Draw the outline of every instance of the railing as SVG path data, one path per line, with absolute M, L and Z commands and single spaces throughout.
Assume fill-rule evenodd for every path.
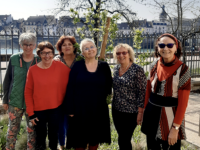
M 20 32 L 13 34 L 13 32 L 12 31 L 9 35 L 5 32 L 3 35 L 1 31 L 0 38 L 0 97 L 2 94 L 2 87 L 3 81 L 10 56 L 15 53 L 22 51 L 20 48 L 19 43 L 19 37 L 21 33 Z M 182 55 L 186 58 L 184 60 L 181 56 L 181 60 L 189 66 L 191 75 L 193 77 L 200 77 L 200 38 L 199 34 L 195 34 L 197 35 L 193 35 L 186 40 L 184 46 L 183 44 L 183 48 L 185 51 L 184 55 Z M 146 52 L 152 53 L 152 54 L 147 60 L 151 62 L 155 60 L 156 59 L 153 54 L 154 52 L 154 45 L 155 39 L 157 39 L 160 34 L 151 34 L 153 35 L 145 34 L 147 35 L 143 35 L 144 39 L 140 46 L 142 47 L 140 50 L 134 49 L 135 53 L 135 57 L 137 58 L 139 54 Z M 118 32 L 116 37 L 114 40 L 114 45 L 116 45 L 119 43 L 126 43 L 132 46 L 133 46 L 133 39 L 134 35 L 132 32 L 126 33 L 122 32 Z M 62 34 L 49 34 L 49 32 L 48 31 L 48 35 L 40 34 L 36 33 L 37 39 L 37 44 L 40 42 L 45 40 L 50 42 L 54 45 L 55 45 L 61 35 Z M 107 52 L 106 57 L 107 55 L 109 65 L 110 64 L 116 64 L 116 61 L 114 61 L 112 56 L 112 52 Z M 65 31 L 61 32 L 66 35 L 70 35 L 75 36 L 76 39 L 79 44 L 82 39 L 76 34 L 76 32 L 65 33 Z M 148 71 L 149 67 L 150 66 L 143 66 L 144 70 Z M 91 34 L 89 32 L 86 36 L 86 37 L 91 38 Z M 98 49 L 100 49 L 101 42 L 99 40 L 98 45 Z M 180 39 L 181 41 L 181 37 L 177 37 Z M 194 48 L 194 51 L 192 51 L 192 48 Z

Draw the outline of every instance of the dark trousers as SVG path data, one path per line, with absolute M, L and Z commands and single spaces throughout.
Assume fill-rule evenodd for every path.
M 171 147 L 168 143 L 168 141 L 164 141 L 160 139 L 155 139 L 155 135 L 154 138 L 150 136 L 147 136 L 147 144 L 148 150 L 161 150 L 162 147 L 162 150 L 181 150 L 181 140 L 178 140 L 177 143 L 172 146 Z
M 46 110 L 40 111 L 35 111 L 35 115 L 36 115 L 39 121 L 36 122 L 37 125 L 35 126 L 36 136 L 36 150 L 45 150 L 46 148 L 46 137 L 48 132 L 49 145 L 49 148 L 52 150 L 57 150 L 58 138 L 59 118 L 60 120 L 60 107 L 58 107 L 58 108 Z M 47 130 L 48 128 L 48 131 Z
M 131 140 L 135 127 L 136 129 L 137 123 L 137 113 L 126 113 L 118 111 L 113 108 L 112 111 L 112 115 L 114 124 L 116 129 L 118 133 L 118 142 L 120 150 L 132 150 L 132 147 Z
M 67 116 L 64 112 L 62 113 L 61 114 L 59 125 L 58 136 L 59 144 L 62 146 L 66 145 L 65 144 L 65 139 L 67 134 L 68 126 L 68 114 Z

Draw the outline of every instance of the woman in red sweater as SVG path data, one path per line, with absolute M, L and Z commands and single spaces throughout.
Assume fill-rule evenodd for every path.
M 145 108 L 143 122 L 141 130 L 147 135 L 147 145 L 148 149 L 155 150 L 161 150 L 161 144 L 163 150 L 180 150 L 181 146 L 181 139 L 186 139 L 185 131 L 184 116 L 188 102 L 191 87 L 190 84 L 191 81 L 190 72 L 187 66 L 182 62 L 179 59 L 181 55 L 181 43 L 177 39 L 177 38 L 170 34 L 162 34 L 157 40 L 155 44 L 155 57 L 161 57 L 150 65 L 150 69 L 149 76 L 147 82 L 147 86 L 145 100 Z
M 58 61 L 53 61 L 54 53 L 54 49 L 51 43 L 45 41 L 40 43 L 37 48 L 37 53 L 41 59 L 41 62 L 31 67 L 28 72 L 27 77 L 25 89 L 25 100 L 27 109 L 26 110 L 29 116 L 31 123 L 35 126 L 36 134 L 36 150 L 46 150 L 46 142 L 45 144 L 47 134 L 48 133 L 49 142 L 49 146 L 51 150 L 57 150 L 58 138 L 58 125 L 60 114 L 61 108 L 60 110 L 60 105 L 62 104 L 66 91 L 70 69 L 70 68 L 66 67 L 62 62 Z M 48 132 L 47 132 L 47 128 L 48 128 Z M 48 123 L 48 127 L 47 126 Z

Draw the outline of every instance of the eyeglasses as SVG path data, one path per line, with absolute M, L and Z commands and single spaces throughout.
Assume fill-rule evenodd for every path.
M 122 54 L 122 55 L 126 55 L 128 52 L 124 52 L 126 51 L 122 52 L 116 52 L 116 56 L 117 54 L 118 56 Z
M 173 47 L 175 43 L 170 43 L 166 44 L 162 43 L 160 43 L 157 45 L 161 48 L 165 48 L 166 45 L 168 48 L 172 48 Z
M 91 46 L 89 47 L 91 48 L 87 47 L 82 50 L 84 50 L 88 51 L 90 49 L 94 49 L 95 47 L 96 46 Z
M 25 48 L 30 47 L 31 48 L 35 45 L 31 44 L 23 44 L 24 49 Z
M 50 55 L 48 56 L 53 55 L 53 52 L 40 52 L 41 56 L 45 56 Z

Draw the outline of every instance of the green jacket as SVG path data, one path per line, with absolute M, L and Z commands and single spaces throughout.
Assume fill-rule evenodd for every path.
M 16 107 L 22 109 L 26 109 L 25 101 L 24 96 L 24 91 L 26 80 L 27 72 L 29 68 L 24 60 L 23 61 L 22 53 L 18 53 L 13 55 L 12 55 L 9 61 L 9 64 L 7 68 L 6 73 L 3 84 L 3 89 L 4 93 L 3 100 L 3 104 L 8 104 L 14 107 Z M 30 65 L 35 65 L 38 61 L 39 63 L 39 58 L 36 54 L 34 57 L 34 59 Z

